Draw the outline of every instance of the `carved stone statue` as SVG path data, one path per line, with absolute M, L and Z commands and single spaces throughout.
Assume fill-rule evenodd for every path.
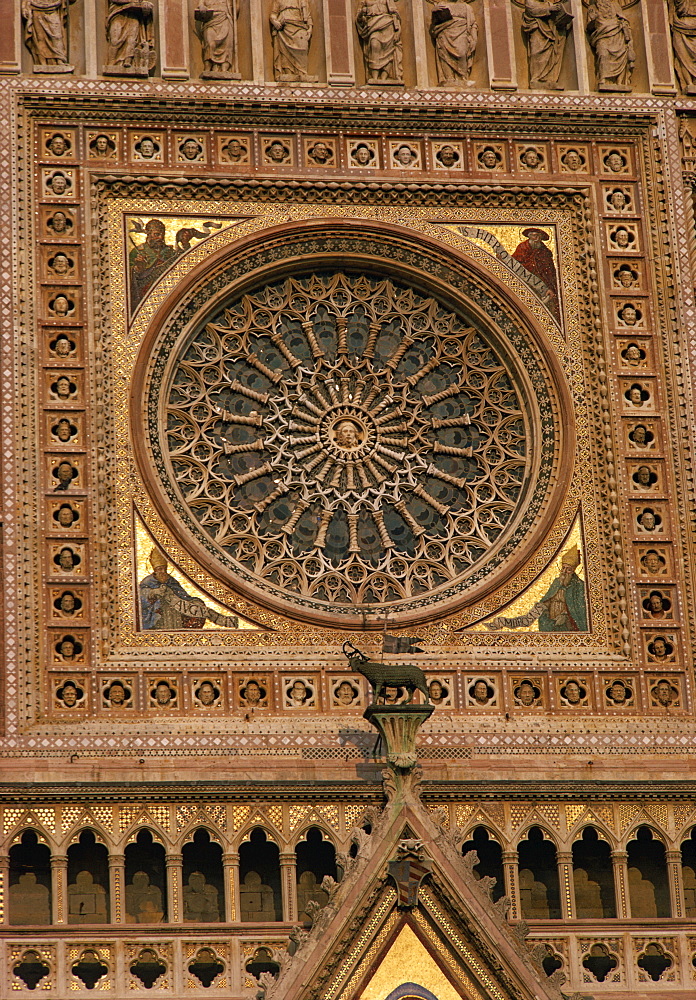
M 456 1 L 436 3 L 432 11 L 430 33 L 435 48 L 436 66 L 439 85 L 457 85 L 468 83 L 478 39 L 478 24 L 469 2 Z
M 362 48 L 367 82 L 371 84 L 388 83 L 403 83 L 403 74 L 402 70 L 403 52 L 401 34 L 401 19 L 397 9 L 395 0 L 362 0 L 356 17 L 356 27 Z
M 205 79 L 237 79 L 241 76 L 238 71 L 237 20 L 239 13 L 239 6 L 236 0 L 201 0 L 194 14 L 196 31 L 201 40 L 204 70 L 201 76 Z
M 529 89 L 543 89 L 560 90 L 564 88 L 558 82 L 562 64 L 567 35 L 572 23 L 572 17 L 561 2 L 542 2 L 542 0 L 526 0 L 522 24 L 522 30 L 527 48 L 529 73 Z
M 317 77 L 310 77 L 307 72 L 309 49 L 311 42 L 313 23 L 310 7 L 308 0 L 274 0 L 270 17 L 270 21 L 274 60 L 274 75 L 276 82 L 316 81 Z
M 24 43 L 31 53 L 34 63 L 33 72 L 38 73 L 68 73 L 73 72 L 74 67 L 68 63 L 68 6 L 76 0 L 22 0 L 21 12 L 24 23 Z
M 670 14 L 673 48 L 675 60 L 675 68 L 678 80 L 683 91 L 688 94 L 696 94 L 696 0 L 672 0 L 670 7 Z
M 107 51 L 107 64 L 104 68 L 104 75 L 139 76 L 146 76 L 154 67 L 156 59 L 153 20 L 154 4 L 149 0 L 109 0 L 106 21 Z
M 595 56 L 597 86 L 600 91 L 627 92 L 631 91 L 631 81 L 635 58 L 630 25 L 624 13 L 620 0 L 593 0 L 587 11 L 587 31 L 589 42 Z

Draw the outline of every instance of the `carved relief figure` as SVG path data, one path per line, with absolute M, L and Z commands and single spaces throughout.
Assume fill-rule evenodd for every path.
M 31 53 L 34 64 L 34 72 L 64 73 L 73 71 L 73 66 L 68 64 L 68 6 L 76 0 L 22 0 L 21 12 L 24 23 L 24 43 Z
M 439 85 L 470 83 L 470 76 L 478 39 L 478 24 L 469 2 L 436 3 L 431 14 L 430 34 L 435 48 L 436 66 Z
M 395 0 L 362 0 L 356 17 L 356 27 L 362 48 L 367 82 L 373 84 L 382 82 L 403 83 L 402 63 L 403 55 L 401 33 L 401 19 L 397 9 Z
M 696 0 L 670 0 L 670 16 L 673 48 L 675 60 L 675 70 L 682 90 L 688 94 L 696 93 Z
M 177 580 L 168 574 L 168 561 L 158 550 L 153 548 L 149 560 L 153 573 L 145 577 L 139 584 L 141 611 L 141 623 L 143 629 L 162 629 L 203 628 L 205 621 L 210 620 L 220 625 L 233 628 L 238 628 L 238 619 L 234 616 L 225 616 L 207 607 L 199 598 L 190 596 Z
M 631 81 L 635 58 L 631 28 L 619 0 L 594 0 L 588 9 L 587 18 L 587 32 L 590 45 L 594 53 L 598 88 L 601 91 L 627 92 L 631 90 Z
M 201 40 L 204 66 L 203 79 L 233 79 L 239 76 L 237 69 L 237 19 L 239 15 L 239 8 L 237 0 L 202 0 L 194 13 L 196 31 Z
M 107 65 L 103 68 L 106 75 L 146 76 L 154 67 L 156 61 L 153 20 L 154 4 L 148 0 L 109 0 L 106 21 L 107 53 Z
M 559 80 L 567 36 L 572 24 L 572 17 L 561 2 L 541 2 L 541 0 L 526 0 L 522 24 L 522 30 L 527 48 L 529 72 L 529 89 L 541 89 L 562 90 Z
M 313 24 L 310 7 L 308 0 L 274 0 L 270 20 L 274 59 L 274 77 L 277 82 L 314 81 L 317 77 L 310 77 L 307 72 L 309 49 L 311 43 Z

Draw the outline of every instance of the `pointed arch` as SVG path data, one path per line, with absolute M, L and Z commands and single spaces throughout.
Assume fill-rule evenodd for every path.
M 6 838 L 4 843 L 5 849 L 5 854 L 12 847 L 13 843 L 23 836 L 25 832 L 30 831 L 35 832 L 40 841 L 48 846 L 51 850 L 55 849 L 56 843 L 55 836 L 47 831 L 43 825 L 39 822 L 28 811 L 20 822 L 16 824 Z
M 174 845 L 171 836 L 147 813 L 143 812 L 136 820 L 127 827 L 117 842 L 120 847 L 124 848 L 130 843 L 134 842 L 141 830 L 148 830 L 151 834 L 154 840 L 160 843 L 169 851 Z
M 109 849 L 113 847 L 114 841 L 113 836 L 111 832 L 105 830 L 94 818 L 89 818 L 87 823 L 83 821 L 84 817 L 72 827 L 62 839 L 61 846 L 66 850 L 79 839 L 83 832 L 88 831 L 93 832 L 96 842 Z
M 190 822 L 179 835 L 176 839 L 174 843 L 182 849 L 187 844 L 192 842 L 197 831 L 203 829 L 208 833 L 211 841 L 216 843 L 225 851 L 229 842 L 228 837 L 207 817 L 199 817 Z
M 233 842 L 233 847 L 238 851 L 244 842 L 248 842 L 254 830 L 258 828 L 263 830 L 267 837 L 271 842 L 275 843 L 279 850 L 286 846 L 286 840 L 282 833 L 264 816 L 257 812 L 253 817 L 246 822 L 244 826 L 237 834 Z
M 338 850 L 338 841 L 335 831 L 328 828 L 325 822 L 303 822 L 303 824 L 293 836 L 289 845 L 289 849 L 296 849 L 298 844 L 302 841 L 306 839 L 307 833 L 314 828 L 320 830 L 323 838 L 334 846 Z
M 573 826 L 570 833 L 570 844 L 572 850 L 572 844 L 581 839 L 584 832 L 587 828 L 592 828 L 596 830 L 601 839 L 604 839 L 610 846 L 612 850 L 617 850 L 619 841 L 615 834 L 609 830 L 606 825 L 588 812 L 583 814 L 578 823 Z

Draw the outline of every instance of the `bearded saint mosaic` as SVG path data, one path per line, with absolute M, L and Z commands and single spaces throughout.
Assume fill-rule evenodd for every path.
M 179 257 L 197 243 L 211 235 L 212 231 L 222 228 L 223 223 L 219 221 L 197 219 L 192 221 L 159 217 L 144 221 L 140 218 L 128 218 L 128 236 L 131 246 L 128 259 L 129 298 L 131 315 L 162 276 Z

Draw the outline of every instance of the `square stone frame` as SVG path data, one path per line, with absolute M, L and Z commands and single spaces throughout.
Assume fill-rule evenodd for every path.
M 174 199 L 137 198 L 137 189 L 131 188 L 132 197 L 114 197 L 106 183 L 99 182 L 100 231 L 107 236 L 95 250 L 103 266 L 95 285 L 101 290 L 111 322 L 102 354 L 111 360 L 111 377 L 99 380 L 104 396 L 97 396 L 97 407 L 113 417 L 111 445 L 104 449 L 105 461 L 111 456 L 112 499 L 115 524 L 108 546 L 113 577 L 113 555 L 117 552 L 117 590 L 105 626 L 109 631 L 111 656 L 135 653 L 148 657 L 165 648 L 266 647 L 282 641 L 283 645 L 340 645 L 347 633 L 293 622 L 230 593 L 193 560 L 158 515 L 130 457 L 128 402 L 135 358 L 149 323 L 159 306 L 193 268 L 211 254 L 250 234 L 260 234 L 280 221 L 333 217 L 396 223 L 435 238 L 465 254 L 509 286 L 533 313 L 556 349 L 577 403 L 578 439 L 574 475 L 566 500 L 544 545 L 530 557 L 525 569 L 487 601 L 452 615 L 443 622 L 417 629 L 427 642 L 435 634 L 448 647 L 480 643 L 517 644 L 550 647 L 581 645 L 599 651 L 612 645 L 605 601 L 599 587 L 591 588 L 593 629 L 583 637 L 563 634 L 469 634 L 460 630 L 497 610 L 534 581 L 562 544 L 580 507 L 583 511 L 589 577 L 601 581 L 603 569 L 602 534 L 592 481 L 599 496 L 607 493 L 600 447 L 592 447 L 587 439 L 597 434 L 591 428 L 592 387 L 587 385 L 581 356 L 597 346 L 581 322 L 582 277 L 576 265 L 578 257 L 576 222 L 573 207 L 555 205 L 515 208 L 495 206 L 496 199 L 442 213 L 427 205 L 402 207 L 298 200 L 289 186 L 276 182 L 282 192 L 272 205 L 265 201 L 207 201 L 200 190 L 194 208 L 204 216 L 252 216 L 198 245 L 164 275 L 129 325 L 125 317 L 123 215 L 190 214 L 191 202 Z M 160 546 L 186 574 L 218 600 L 265 626 L 269 631 L 187 633 L 138 632 L 134 616 L 132 506 L 135 488 L 139 513 Z M 474 223 L 543 224 L 556 228 L 561 269 L 568 302 L 564 332 L 556 327 L 538 298 L 494 256 L 439 223 Z
M 23 472 L 17 476 L 6 451 L 5 461 L 12 469 L 18 497 L 28 514 L 20 519 L 19 532 L 11 537 L 12 566 L 6 582 L 13 589 L 7 611 L 15 615 L 20 634 L 13 629 L 13 640 L 8 648 L 21 666 L 20 688 L 15 687 L 16 675 L 11 676 L 7 689 L 13 716 L 21 704 L 21 714 L 27 722 L 40 715 L 40 630 L 35 611 L 40 582 L 36 575 L 41 543 L 30 513 L 37 508 L 34 487 L 39 461 L 32 444 L 37 423 L 31 335 L 34 323 L 32 288 L 25 282 L 32 274 L 30 258 L 32 251 L 30 212 L 13 219 L 22 245 L 19 262 L 25 277 L 18 281 L 19 303 L 24 337 L 14 341 L 18 374 L 28 391 L 17 396 L 17 407 L 6 428 L 14 445 L 18 446 Z M 579 140 L 598 140 L 603 127 L 623 128 L 628 142 L 635 143 L 634 154 L 646 171 L 643 181 L 648 236 L 655 259 L 656 298 L 661 307 L 657 319 L 659 335 L 665 345 L 674 328 L 670 324 L 672 304 L 667 302 L 671 261 L 664 248 L 673 245 L 666 215 L 661 167 L 651 152 L 651 130 L 656 122 L 650 113 L 617 123 L 616 115 L 603 119 L 599 112 L 588 124 L 588 117 L 578 116 Z M 297 197 L 297 184 L 280 181 L 231 181 L 226 177 L 182 184 L 180 177 L 139 179 L 134 188 L 132 180 L 113 172 L 109 176 L 92 173 L 91 197 L 110 192 L 112 196 L 131 197 L 135 194 L 156 201 L 173 197 L 197 200 L 203 198 L 223 202 L 230 195 L 245 201 L 257 198 L 280 204 L 285 197 Z M 548 182 L 532 188 L 513 184 L 514 178 L 501 176 L 494 192 L 489 186 L 472 183 L 445 186 L 449 205 L 472 205 L 472 195 L 483 205 L 514 210 L 519 218 L 519 201 L 532 200 L 536 210 L 540 204 L 553 205 L 575 203 L 579 247 L 592 246 L 595 234 L 595 210 L 591 183 L 559 190 Z M 337 185 L 347 207 L 363 204 L 412 205 L 416 200 L 435 209 L 443 196 L 443 185 L 424 183 L 404 191 L 404 186 L 381 182 L 369 191 L 350 181 Z M 610 636 L 623 638 L 622 653 L 631 653 L 632 624 L 639 619 L 628 601 L 614 560 L 608 558 L 602 574 L 607 588 L 603 597 L 611 618 Z M 50 108 L 56 128 L 65 123 L 53 98 L 34 100 L 31 96 L 21 117 L 23 137 L 30 140 L 27 146 L 20 149 L 20 179 L 21 205 L 32 204 L 31 177 L 31 119 L 39 117 L 44 125 Z M 669 355 L 669 366 L 664 374 L 670 408 L 664 422 L 670 426 L 672 440 L 688 439 L 691 426 L 685 407 L 685 382 L 677 353 Z M 548 131 L 533 116 L 523 122 L 517 107 L 514 114 L 497 115 L 487 123 L 499 135 L 507 129 L 510 135 L 533 132 L 545 142 Z M 686 500 L 692 481 L 681 481 L 676 469 L 678 500 L 675 513 L 677 551 L 683 559 L 686 553 Z M 621 542 L 629 540 L 624 512 L 614 502 L 614 509 L 605 508 L 618 550 L 613 555 L 622 559 Z M 86 233 L 91 230 L 96 246 L 102 242 L 96 213 L 90 215 L 85 183 L 82 208 L 77 214 L 85 213 Z M 318 203 L 328 196 L 320 184 L 301 183 L 304 202 Z M 89 346 L 93 378 L 99 374 L 104 362 L 102 341 Z M 110 596 L 106 587 L 100 596 L 101 622 L 107 621 Z M 70 112 L 71 125 L 78 116 L 88 123 L 94 120 L 96 110 Z M 485 116 L 475 116 L 465 127 L 480 133 Z M 103 578 L 109 580 L 109 551 L 102 551 L 100 572 L 108 570 Z M 684 605 L 693 590 L 688 569 L 683 584 Z M 102 330 L 101 321 L 106 317 L 97 310 L 90 317 L 95 330 Z M 109 650 L 95 637 L 94 647 L 101 655 Z M 467 638 L 460 633 L 456 640 L 460 648 L 466 648 Z M 514 646 L 517 637 L 505 635 L 504 646 Z M 500 645 L 500 637 L 486 637 L 486 645 Z M 111 122 L 117 117 L 113 110 L 107 110 L 104 119 Z M 565 134 L 572 126 L 567 113 L 564 122 Z M 432 636 L 437 646 L 443 645 L 442 636 Z M 94 481 L 105 487 L 103 474 Z M 368 110 L 373 127 L 375 108 Z M 281 633 L 281 643 L 286 646 L 287 633 Z M 474 645 L 482 645 L 482 637 L 475 636 Z M 618 646 L 613 644 L 609 654 L 615 656 Z M 319 126 L 316 122 L 310 125 L 314 132 Z

